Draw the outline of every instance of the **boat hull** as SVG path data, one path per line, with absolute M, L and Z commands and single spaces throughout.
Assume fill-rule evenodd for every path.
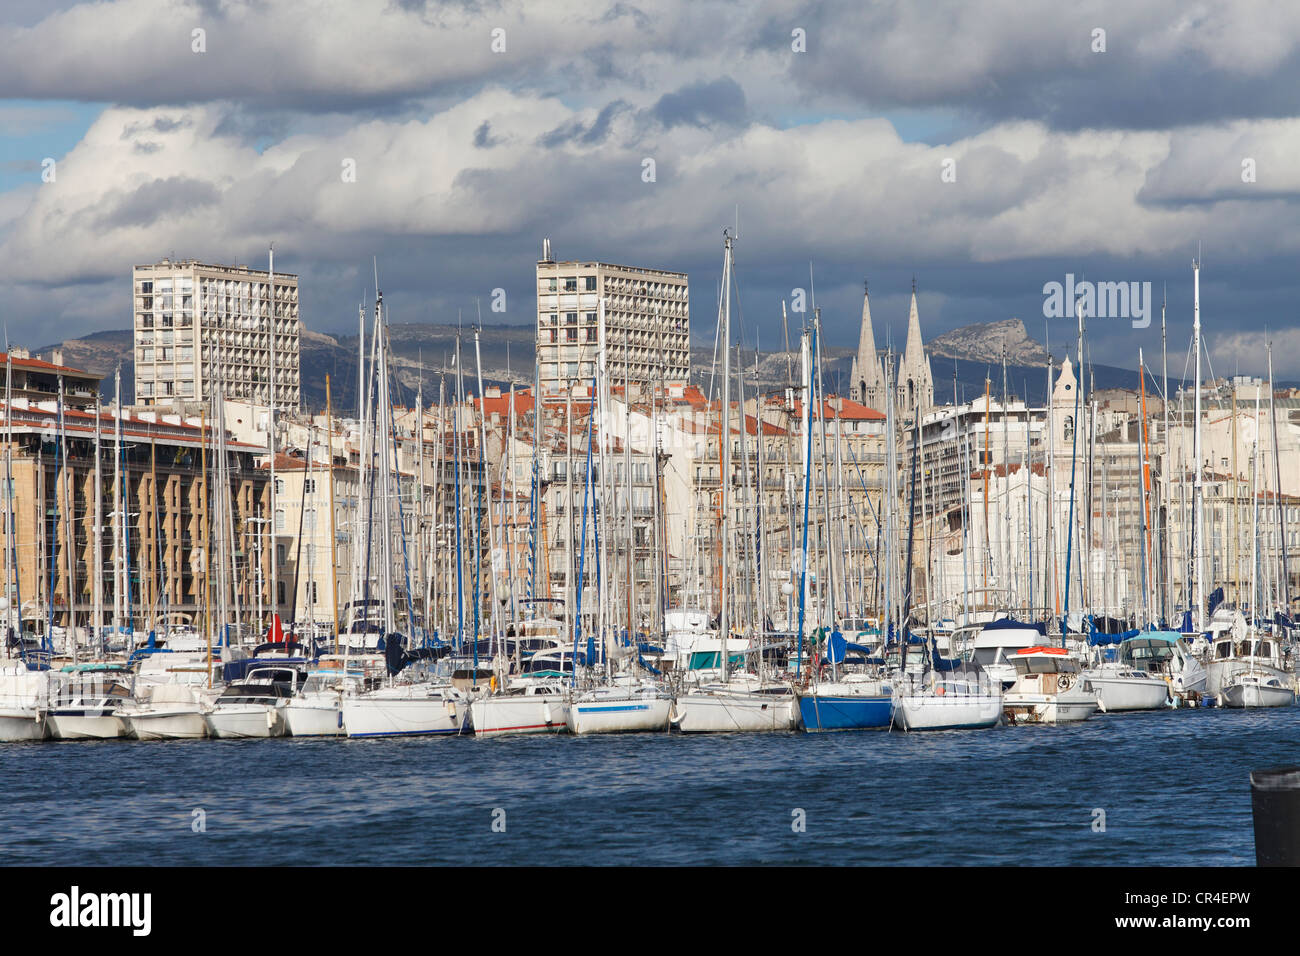
M 1106 713 L 1163 709 L 1169 705 L 1169 685 L 1162 679 L 1131 679 L 1093 676 L 1087 678 L 1098 696 L 1100 710 Z
M 151 712 L 126 715 L 125 719 L 129 734 L 139 740 L 196 739 L 208 737 L 208 727 L 202 712 L 197 710 L 184 710 Z
M 459 701 L 436 698 L 356 698 L 343 701 L 342 708 L 345 732 L 348 737 L 415 736 L 420 735 L 454 735 L 468 732 L 468 712 Z
M 284 709 L 283 714 L 287 735 L 295 737 L 328 736 L 346 736 L 343 718 L 342 708 L 338 702 L 322 703 L 310 703 L 302 701 L 292 701 Z
M 284 722 L 279 708 L 256 705 L 216 708 L 204 717 L 210 735 L 220 739 L 261 738 L 284 736 Z
M 481 737 L 568 732 L 568 702 L 557 695 L 529 695 L 514 697 L 509 696 L 489 697 L 474 700 L 471 705 L 471 718 L 474 734 Z
M 8 709 L 0 712 L 0 742 L 44 741 L 48 733 L 47 721 L 37 708 L 28 709 Z
M 1022 694 L 1018 695 L 1004 695 L 1003 702 L 1004 715 L 1010 723 L 1030 723 L 1055 724 L 1081 721 L 1090 718 L 1097 710 L 1099 705 L 1096 697 L 1092 695 L 1047 695 Z
M 895 700 L 893 713 L 894 725 L 908 731 L 970 729 L 980 729 L 996 726 L 1002 718 L 1002 699 L 1001 695 L 941 696 L 916 694 L 901 696 Z
M 800 697 L 799 704 L 802 723 L 807 733 L 867 729 L 884 729 L 889 727 L 892 719 L 892 696 L 878 695 L 866 696 L 811 693 Z
M 1253 674 L 1263 678 L 1275 677 L 1284 685 L 1290 685 L 1295 676 L 1285 670 L 1247 659 L 1230 658 L 1210 661 L 1206 667 L 1205 693 L 1211 696 L 1219 696 L 1228 688 L 1237 682 L 1243 674 Z
M 66 740 L 81 739 L 114 739 L 126 736 L 126 724 L 116 713 L 103 713 L 95 711 L 77 712 L 79 711 L 65 712 L 52 711 L 48 716 L 49 731 L 53 738 Z
M 609 733 L 663 732 L 668 730 L 671 717 L 672 700 L 666 697 L 651 696 L 645 697 L 635 696 L 623 699 L 575 701 L 569 706 L 568 725 L 571 732 L 579 735 Z
M 673 725 L 682 733 L 709 732 L 717 733 L 738 732 L 789 732 L 799 728 L 800 712 L 798 701 L 791 695 L 768 695 L 720 692 L 689 694 L 679 697 L 676 703 L 677 719 Z
M 1279 707 L 1292 706 L 1295 701 L 1295 693 L 1290 687 L 1269 686 L 1256 683 L 1238 683 L 1224 688 L 1220 694 L 1221 706 L 1236 709 Z

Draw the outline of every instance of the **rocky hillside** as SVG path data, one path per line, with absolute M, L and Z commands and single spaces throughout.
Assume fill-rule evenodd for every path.
M 1021 319 L 1012 318 L 1006 320 L 965 326 L 940 335 L 927 345 L 926 352 L 933 357 L 968 360 L 978 362 L 1001 364 L 1005 352 L 1007 365 L 1024 366 L 1045 366 L 1048 356 L 1046 348 L 1030 338 Z

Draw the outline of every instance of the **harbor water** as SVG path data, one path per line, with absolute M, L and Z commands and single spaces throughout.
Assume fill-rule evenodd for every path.
M 1079 724 L 938 733 L 862 732 L 835 734 L 382 739 L 378 740 L 117 741 L 10 744 L 0 748 L 6 807 L 0 827 L 6 865 L 598 864 L 991 865 L 1254 865 L 1249 771 L 1300 762 L 1300 707 L 1243 711 L 1192 710 L 1098 716 Z

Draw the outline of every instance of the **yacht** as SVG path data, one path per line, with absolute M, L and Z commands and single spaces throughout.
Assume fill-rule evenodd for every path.
M 47 719 L 50 679 L 48 671 L 30 670 L 22 660 L 14 659 L 0 662 L 0 742 L 43 740 L 47 735 Z
M 264 664 L 250 669 L 238 682 L 228 685 L 205 717 L 209 735 L 219 738 L 279 737 L 285 735 L 284 709 L 293 697 L 300 682 L 300 671 L 293 667 Z
M 205 714 L 211 705 L 203 688 L 190 682 L 152 684 L 139 693 L 137 703 L 118 711 L 125 724 L 128 735 L 140 740 L 200 739 L 209 735 Z
M 1036 646 L 1017 651 L 1011 659 L 1017 675 L 1014 685 L 1002 695 L 1004 715 L 1010 723 L 1036 723 L 1053 724 L 1085 720 L 1095 713 L 1099 705 L 1096 694 L 1081 673 L 1078 663 L 1070 657 L 1065 648 Z
M 50 705 L 48 715 L 50 734 L 57 739 L 111 739 L 126 736 L 128 730 L 120 712 L 133 704 L 130 673 L 123 665 L 84 664 L 70 666 L 64 669 L 67 679 Z

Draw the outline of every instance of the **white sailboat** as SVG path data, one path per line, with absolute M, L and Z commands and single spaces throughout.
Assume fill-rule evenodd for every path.
M 575 734 L 655 732 L 668 731 L 670 723 L 673 701 L 671 696 L 652 682 L 638 685 L 601 687 L 578 695 L 570 702 L 567 719 L 569 730 Z
M 894 725 L 904 730 L 945 730 L 986 728 L 996 726 L 1002 718 L 1003 696 L 1000 683 L 989 683 L 964 677 L 936 678 L 931 674 L 931 682 L 920 687 L 909 684 L 896 686 L 892 712 Z
M 788 685 L 762 679 L 761 647 L 759 651 L 759 674 L 732 674 L 728 640 L 732 619 L 729 580 L 731 544 L 731 507 L 728 497 L 729 480 L 720 481 L 721 605 L 716 658 L 720 673 L 720 681 L 700 684 L 677 695 L 673 723 L 681 732 L 782 732 L 797 729 L 800 717 L 797 699 Z M 724 231 L 724 259 L 719 322 L 723 359 L 720 435 L 721 475 L 731 476 L 730 308 L 733 267 L 732 249 L 733 237 Z M 699 653 L 701 645 L 697 640 L 693 647 L 693 653 Z M 743 442 L 744 419 L 741 415 L 741 437 Z
M 475 736 L 482 737 L 568 732 L 569 702 L 564 687 L 557 681 L 549 680 L 538 682 L 525 682 L 502 693 L 475 698 L 470 705 L 472 726 Z

